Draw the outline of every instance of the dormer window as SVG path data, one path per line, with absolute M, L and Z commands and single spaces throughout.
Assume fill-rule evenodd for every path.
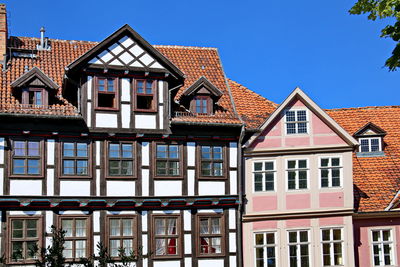
M 287 134 L 289 135 L 294 134 L 307 134 L 308 132 L 308 121 L 307 110 L 287 110 L 285 113 L 286 133 Z
M 201 115 L 210 115 L 214 113 L 214 106 L 223 93 L 209 81 L 204 77 L 202 77 L 198 80 L 183 92 L 183 98 L 182 102 L 186 107 L 189 103 L 189 108 L 192 114 Z
M 192 112 L 193 112 L 197 114 L 212 114 L 211 98 L 209 96 L 202 95 L 198 95 L 193 98 Z
M 361 152 L 373 152 L 382 151 L 381 141 L 381 137 L 371 137 L 369 138 L 359 138 L 360 145 L 359 150 Z
M 10 84 L 13 89 L 13 94 L 18 101 L 22 104 L 22 108 L 34 109 L 41 108 L 41 109 L 56 103 L 57 97 L 56 99 L 57 89 L 60 87 L 56 84 L 45 74 L 37 67 L 33 67 L 32 69 L 26 72 Z
M 154 80 L 136 80 L 135 101 L 135 110 L 138 111 L 151 112 L 155 112 L 156 110 L 156 88 L 157 82 Z
M 384 152 L 384 144 L 383 139 L 386 134 L 386 132 L 382 129 L 376 125 L 370 122 L 357 131 L 354 135 L 359 141 L 359 152 L 356 154 L 359 156 L 384 156 L 383 150 Z
M 118 88 L 118 82 L 117 84 L 118 79 L 114 78 L 97 78 L 95 83 L 96 89 L 96 96 L 97 94 L 96 103 L 96 107 L 99 109 L 116 109 L 118 108 L 117 104 Z

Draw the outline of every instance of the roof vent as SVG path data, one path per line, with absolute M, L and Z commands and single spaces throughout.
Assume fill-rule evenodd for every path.
M 43 27 L 41 27 L 40 32 L 41 35 L 40 40 L 40 44 L 37 45 L 37 49 L 40 50 L 50 50 L 50 48 L 51 48 L 49 44 L 48 37 L 44 37 L 45 32 L 45 28 Z

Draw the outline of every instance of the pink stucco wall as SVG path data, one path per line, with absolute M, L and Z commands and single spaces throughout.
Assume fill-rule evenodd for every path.
M 311 225 L 311 219 L 291 219 L 286 221 L 286 227 L 288 228 L 305 227 L 310 227 Z
M 259 221 L 257 222 L 252 222 L 253 230 L 259 230 L 272 229 L 276 229 L 277 227 L 277 221 Z
M 344 145 L 347 143 L 345 142 L 344 142 L 342 138 L 336 135 L 332 135 L 330 136 L 314 136 L 313 139 L 314 145 L 319 145 L 317 146 L 326 145 L 335 145 L 340 144 Z
M 276 210 L 277 208 L 277 196 L 257 196 L 259 197 L 254 197 L 252 198 L 253 202 L 253 210 L 256 211 L 261 211 Z
M 344 196 L 343 192 L 336 192 L 332 193 L 320 193 L 319 196 L 320 207 L 343 207 L 344 205 Z
M 311 207 L 310 198 L 310 194 L 291 194 L 286 196 L 286 209 L 290 210 L 291 209 L 307 209 Z
M 344 223 L 344 218 L 342 217 L 322 217 L 324 218 L 319 218 L 319 225 L 320 227 L 336 225 L 343 225 Z
M 310 137 L 308 136 L 304 137 L 286 137 L 285 140 L 285 146 L 288 147 L 295 147 L 310 146 Z
M 312 117 L 313 127 L 313 133 L 316 134 L 330 134 L 335 132 L 329 127 L 317 116 L 313 113 L 311 117 Z
M 356 267 L 373 267 L 372 256 L 372 248 L 370 245 L 369 241 L 371 233 L 371 229 L 376 228 L 384 229 L 387 228 L 391 228 L 395 231 L 394 235 L 397 242 L 395 242 L 395 251 L 397 262 L 395 262 L 396 266 L 399 266 L 400 256 L 400 218 L 380 218 L 374 219 L 368 218 L 370 219 L 354 219 L 354 235 L 355 253 L 355 257 Z

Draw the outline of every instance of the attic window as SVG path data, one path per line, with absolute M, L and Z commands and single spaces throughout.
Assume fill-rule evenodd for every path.
M 22 95 L 22 104 L 32 106 L 43 106 L 48 104 L 47 90 L 43 88 L 27 88 L 23 90 Z
M 97 98 L 96 107 L 99 109 L 117 109 L 117 79 L 111 78 L 97 78 L 96 83 L 96 88 Z
M 192 112 L 198 114 L 211 114 L 212 112 L 212 100 L 209 96 L 203 95 L 198 95 L 193 98 L 192 108 Z
M 152 112 L 156 111 L 156 104 L 155 106 L 156 100 L 155 101 L 156 95 L 156 84 L 157 84 L 155 80 L 136 80 L 136 84 L 135 89 L 136 87 L 135 102 L 135 110 L 138 111 L 148 112 Z
M 307 111 L 305 110 L 287 110 L 285 113 L 286 130 L 286 134 L 290 135 L 293 134 L 307 134 L 308 132 L 308 126 Z
M 381 143 L 382 143 L 381 137 L 370 137 L 368 138 L 359 138 L 360 147 L 359 148 L 359 152 L 377 152 L 382 151 L 382 147 Z

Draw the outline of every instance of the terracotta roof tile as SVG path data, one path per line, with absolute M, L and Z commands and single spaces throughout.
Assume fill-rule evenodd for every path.
M 0 75 L 0 111 L 10 113 L 24 113 L 66 115 L 79 115 L 76 108 L 65 99 L 61 97 L 59 105 L 54 105 L 45 110 L 30 110 L 22 108 L 11 92 L 10 83 L 24 73 L 26 65 L 30 70 L 34 65 L 38 67 L 61 87 L 58 93 L 60 97 L 64 74 L 64 68 L 97 44 L 97 42 L 60 40 L 50 39 L 51 50 L 47 51 L 37 51 L 36 58 L 12 57 L 8 64 L 8 69 Z M 180 116 L 173 118 L 173 121 L 204 122 L 242 124 L 237 114 L 235 113 L 226 79 L 220 60 L 218 52 L 216 48 L 155 45 L 154 47 L 167 57 L 168 59 L 185 73 L 186 77 L 184 86 L 177 93 L 175 100 L 179 102 L 182 92 L 202 76 L 206 77 L 209 81 L 224 93 L 218 102 L 215 114 L 210 116 L 186 116 L 185 113 L 180 113 Z M 15 49 L 35 50 L 40 41 L 38 38 L 20 37 L 10 37 L 9 46 Z

